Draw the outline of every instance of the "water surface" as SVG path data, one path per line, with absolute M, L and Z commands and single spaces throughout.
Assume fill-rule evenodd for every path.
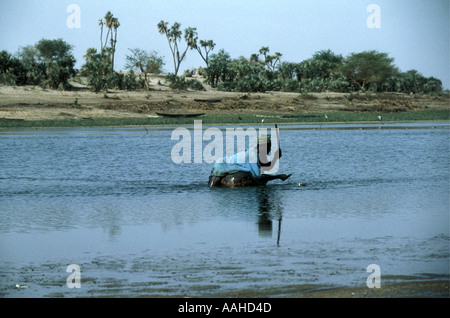
M 283 154 L 278 172 L 294 174 L 286 182 L 274 181 L 263 187 L 240 189 L 209 189 L 207 185 L 211 164 L 174 164 L 169 156 L 176 141 L 171 140 L 172 128 L 127 128 L 16 130 L 0 131 L 0 295 L 4 297 L 155 296 L 206 296 L 237 295 L 288 296 L 291 286 L 365 286 L 368 275 L 367 265 L 378 264 L 381 270 L 381 279 L 394 276 L 440 277 L 449 273 L 449 122 L 385 125 L 299 125 L 283 126 L 280 132 Z M 81 269 L 81 288 L 69 289 L 66 284 L 68 264 L 78 264 Z M 26 285 L 27 289 L 15 289 L 15 284 Z

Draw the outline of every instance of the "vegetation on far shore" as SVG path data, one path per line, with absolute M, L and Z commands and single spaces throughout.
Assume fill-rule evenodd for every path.
M 216 45 L 213 40 L 199 40 L 197 28 L 187 27 L 183 32 L 180 23 L 176 22 L 171 26 L 166 21 L 160 21 L 156 27 L 158 32 L 167 38 L 172 55 L 175 72 L 166 78 L 169 86 L 178 89 L 204 90 L 203 84 L 207 84 L 218 90 L 238 92 L 256 92 L 275 91 L 305 93 L 318 92 L 390 92 L 430 94 L 441 94 L 443 89 L 441 80 L 433 77 L 426 77 L 416 70 L 401 71 L 394 65 L 394 59 L 385 53 L 374 50 L 349 54 L 345 57 L 330 50 L 317 51 L 310 59 L 298 62 L 283 61 L 281 52 L 271 53 L 269 47 L 261 47 L 258 52 L 246 57 L 233 58 L 223 49 L 213 54 Z M 72 53 L 73 46 L 61 39 L 51 40 L 43 39 L 35 44 L 20 48 L 15 55 L 4 50 L 0 52 L 0 84 L 11 85 L 37 85 L 47 88 L 62 90 L 71 90 L 69 79 L 78 74 L 88 77 L 88 86 L 95 92 L 106 91 L 113 88 L 124 90 L 149 89 L 148 75 L 153 74 L 160 74 L 165 63 L 163 57 L 159 56 L 156 50 L 148 52 L 137 48 L 129 48 L 125 66 L 128 72 L 116 72 L 114 68 L 120 23 L 118 18 L 108 11 L 104 18 L 99 20 L 100 36 L 100 48 L 88 48 L 83 58 L 85 62 L 79 71 L 74 68 L 76 60 Z M 205 67 L 185 71 L 182 76 L 177 76 L 182 65 L 190 51 L 197 51 L 205 63 Z M 188 78 L 195 74 L 205 77 L 204 83 Z
M 443 89 L 441 80 L 433 77 L 426 77 L 416 70 L 401 71 L 394 65 L 394 59 L 387 54 L 375 50 L 349 54 L 345 57 L 330 50 L 317 51 L 310 59 L 299 62 L 283 61 L 281 52 L 271 53 L 269 47 L 263 47 L 249 57 L 233 58 L 223 49 L 213 54 L 216 45 L 213 40 L 199 40 L 196 28 L 188 27 L 183 31 L 177 21 L 170 26 L 168 22 L 160 21 L 154 30 L 166 37 L 172 54 L 174 72 L 163 77 L 167 87 L 175 91 L 205 91 L 205 84 L 215 91 L 252 93 L 273 92 L 285 92 L 303 94 L 332 92 L 349 94 L 344 97 L 350 102 L 360 94 L 387 93 L 416 94 L 448 97 L 449 91 Z M 126 58 L 125 72 L 114 70 L 118 41 L 119 19 L 108 11 L 104 18 L 99 20 L 100 48 L 88 48 L 83 58 L 85 62 L 79 70 L 75 69 L 76 60 L 72 53 L 73 46 L 61 39 L 42 39 L 35 44 L 20 48 L 17 53 L 12 54 L 4 50 L 0 52 L 0 84 L 11 86 L 31 85 L 54 90 L 75 90 L 71 83 L 79 81 L 81 77 L 86 79 L 87 87 L 95 93 L 107 94 L 111 89 L 129 91 L 138 90 L 146 92 L 152 89 L 150 85 L 151 76 L 161 74 L 165 61 L 156 50 L 148 51 L 131 47 Z M 429 120 L 449 120 L 449 111 L 432 109 L 408 111 L 402 104 L 400 109 L 389 112 L 360 109 L 355 109 L 353 113 L 349 111 L 332 112 L 328 114 L 309 112 L 281 114 L 277 112 L 266 116 L 265 123 L 354 122 Z M 31 121 L 22 119 L 0 118 L 0 128 L 26 127 L 120 126 L 125 125 L 183 125 L 193 123 L 193 118 L 136 118 L 108 118 L 37 120 Z M 207 114 L 199 118 L 206 124 L 250 123 L 255 125 L 261 119 L 246 111 L 234 114 Z M 204 67 L 184 71 L 183 75 L 178 75 L 182 65 L 190 51 L 197 51 L 205 63 Z

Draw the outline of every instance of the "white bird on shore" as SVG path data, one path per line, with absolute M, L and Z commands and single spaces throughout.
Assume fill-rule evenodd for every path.
M 328 119 L 328 117 L 325 113 L 325 118 Z
M 381 115 L 380 117 L 379 115 L 378 118 L 381 122 L 382 118 Z

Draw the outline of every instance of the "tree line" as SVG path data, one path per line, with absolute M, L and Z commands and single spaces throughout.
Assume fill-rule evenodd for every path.
M 336 92 L 355 92 L 362 91 L 383 92 L 422 93 L 426 94 L 443 92 L 441 80 L 433 77 L 426 77 L 415 70 L 410 70 L 402 73 L 393 63 L 394 59 L 389 57 L 387 53 L 381 53 L 374 50 L 351 54 L 345 58 L 341 55 L 337 55 L 330 50 L 324 50 L 314 53 L 312 57 L 299 63 L 285 62 L 280 62 L 281 52 L 270 55 L 268 47 L 263 47 L 248 59 L 241 57 L 237 59 L 233 59 L 223 50 L 211 56 L 209 66 L 205 71 L 205 76 L 208 83 L 219 90 L 255 92 L 274 91 L 297 92 L 302 93 L 331 91 Z
M 167 76 L 166 80 L 171 88 L 203 90 L 203 84 L 196 79 L 189 79 L 195 72 L 204 77 L 204 83 L 223 91 L 253 92 L 277 91 L 307 93 L 312 92 L 356 92 L 361 91 L 415 93 L 443 93 L 442 81 L 433 77 L 425 77 L 416 70 L 402 72 L 395 66 L 394 61 L 388 54 L 374 50 L 350 54 L 346 57 L 328 50 L 317 51 L 310 59 L 299 62 L 282 61 L 282 55 L 279 51 L 271 54 L 269 47 L 263 47 L 257 52 L 247 57 L 232 58 L 223 48 L 216 53 L 212 53 L 216 45 L 213 40 L 199 40 L 196 28 L 189 27 L 183 30 L 177 21 L 170 26 L 168 22 L 160 21 L 156 26 L 159 33 L 166 37 L 172 56 L 174 72 Z M 77 75 L 86 77 L 90 88 L 96 92 L 112 88 L 129 90 L 142 89 L 150 89 L 150 75 L 161 74 L 165 61 L 156 51 L 147 51 L 137 48 L 131 48 L 126 56 L 126 73 L 116 72 L 114 68 L 118 31 L 120 24 L 118 18 L 108 11 L 104 18 L 100 19 L 98 25 L 100 29 L 100 49 L 89 47 L 83 57 L 85 61 L 80 70 L 74 69 L 76 61 L 72 53 L 73 46 L 61 39 L 51 40 L 43 39 L 36 43 L 22 48 L 14 55 L 4 50 L 0 52 L 0 84 L 11 85 L 37 85 L 48 88 L 64 90 L 70 89 L 69 80 Z M 206 65 L 194 70 L 186 70 L 182 76 L 177 75 L 189 51 L 197 51 Z

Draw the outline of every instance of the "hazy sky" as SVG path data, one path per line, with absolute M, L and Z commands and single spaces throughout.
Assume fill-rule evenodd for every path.
M 442 80 L 445 88 L 450 88 L 449 72 L 450 66 L 449 37 L 449 0 L 268 0 L 173 0 L 123 1 L 103 0 L 99 1 L 71 0 L 0 0 L 0 49 L 15 53 L 21 47 L 35 43 L 43 38 L 50 39 L 60 38 L 73 45 L 78 68 L 84 63 L 83 56 L 89 47 L 100 47 L 100 29 L 97 22 L 110 10 L 119 21 L 116 61 L 116 70 L 124 69 L 125 59 L 129 48 L 138 48 L 146 50 L 156 50 L 165 60 L 165 72 L 173 72 L 173 62 L 166 38 L 157 32 L 157 23 L 162 20 L 181 23 L 183 29 L 187 27 L 196 27 L 200 39 L 212 39 L 216 43 L 215 54 L 222 48 L 234 58 L 241 56 L 249 57 L 263 46 L 269 46 L 271 53 L 281 52 L 283 61 L 300 62 L 311 57 L 315 51 L 330 49 L 335 53 L 346 56 L 351 53 L 372 50 L 388 53 L 402 72 L 415 68 L 425 76 L 433 76 Z M 198 53 L 190 50 L 179 71 L 205 65 Z M 79 19 L 68 19 L 75 11 L 67 10 L 72 3 L 79 7 Z M 367 10 L 371 4 L 377 5 L 377 10 Z

